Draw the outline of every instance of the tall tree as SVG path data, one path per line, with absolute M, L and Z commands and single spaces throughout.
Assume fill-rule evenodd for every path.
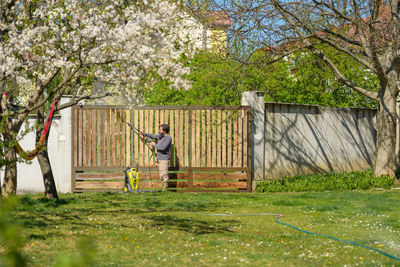
M 121 94 L 127 97 L 134 97 L 132 88 L 146 77 L 148 72 L 155 70 L 163 77 L 171 79 L 173 87 L 184 88 L 189 85 L 181 76 L 188 71 L 178 60 L 183 53 L 192 53 L 191 42 L 188 33 L 191 26 L 186 23 L 186 13 L 181 11 L 182 2 L 173 0 L 157 1 L 80 1 L 76 0 L 26 1 L 11 0 L 0 2 L 0 88 L 3 98 L 4 106 L 1 110 L 2 130 L 3 139 L 13 143 L 29 113 L 35 111 L 53 98 L 59 98 L 66 92 L 76 95 L 91 96 L 90 86 L 82 86 L 79 81 L 83 80 L 89 83 L 97 79 L 108 83 L 110 92 Z M 2 189 L 5 196 L 16 193 L 16 164 L 7 164 Z M 14 148 L 6 150 L 5 157 L 8 162 L 14 162 L 16 157 Z M 12 101 L 12 96 L 21 108 L 17 110 L 8 109 Z M 47 95 L 43 97 L 45 91 Z
M 275 55 L 275 61 L 297 51 L 305 49 L 312 53 L 327 65 L 338 81 L 378 103 L 376 156 L 374 173 L 378 176 L 386 174 L 393 176 L 399 167 L 399 157 L 396 153 L 396 130 L 398 122 L 396 103 L 399 92 L 400 56 L 400 7 L 399 0 L 354 0 L 350 1 L 338 0 L 329 1 L 311 0 L 299 1 L 295 0 L 247 1 L 232 1 L 214 1 L 215 7 L 227 10 L 234 22 L 235 27 L 231 30 L 231 42 L 234 47 L 244 46 L 258 48 L 268 48 L 271 54 Z M 379 85 L 375 88 L 367 88 L 359 84 L 349 76 L 345 74 L 342 67 L 335 63 L 333 54 L 326 53 L 324 49 L 326 45 L 352 58 L 351 64 L 357 64 L 362 68 L 375 74 L 379 81 Z M 246 56 L 241 55 L 243 61 L 249 60 Z

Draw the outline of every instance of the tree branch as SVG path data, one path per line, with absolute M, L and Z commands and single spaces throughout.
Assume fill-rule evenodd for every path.
M 371 63 L 364 59 L 360 57 L 356 54 L 351 51 L 348 47 L 339 45 L 338 42 L 335 42 L 332 40 L 323 36 L 309 27 L 308 25 L 303 23 L 298 16 L 287 10 L 283 9 L 283 8 L 277 1 L 273 1 L 279 6 L 280 13 L 284 16 L 283 12 L 291 17 L 285 16 L 286 21 L 287 21 L 293 26 L 291 27 L 296 27 L 296 30 L 299 36 L 301 36 L 303 40 L 307 40 L 306 39 L 304 35 L 299 29 L 299 27 L 305 29 L 317 39 L 346 54 L 353 58 L 361 64 L 375 72 L 377 72 L 377 70 Z M 294 18 L 295 20 L 294 22 L 290 17 Z M 308 44 L 310 42 L 309 38 L 308 40 Z
M 313 36 L 322 42 L 323 42 L 336 49 L 348 55 L 353 58 L 358 62 L 366 67 L 370 69 L 374 72 L 377 72 L 377 70 L 374 66 L 374 65 L 369 62 L 361 57 L 360 57 L 348 48 L 340 45 L 336 42 L 334 42 L 338 40 L 333 40 L 328 38 L 322 37 L 323 36 L 317 34 L 313 34 Z
M 77 66 L 77 68 L 68 75 L 67 76 L 53 91 L 54 92 L 56 92 L 63 88 L 64 86 L 70 82 L 70 81 L 79 70 L 80 70 L 82 66 L 81 64 Z M 30 112 L 37 109 L 38 108 L 48 101 L 51 96 L 51 94 L 50 94 L 34 106 L 33 107 L 29 107 L 25 109 L 27 111 L 23 111 L 17 113 L 19 114 L 22 114 L 26 112 Z
M 347 86 L 374 100 L 377 100 L 378 94 L 377 92 L 368 90 L 357 85 L 345 78 L 345 77 L 336 66 L 322 51 L 315 48 L 311 43 L 309 39 L 303 39 L 303 41 L 307 46 L 307 47 L 311 52 L 319 57 L 322 61 L 326 63 L 328 67 L 332 70 L 334 74 L 338 79 L 341 82 Z M 273 0 L 274 4 L 285 19 L 295 30 L 299 36 L 304 37 L 303 33 L 302 33 L 299 25 L 288 16 L 292 16 L 295 19 L 301 24 L 301 21 L 295 16 L 283 9 L 283 7 L 275 0 Z
M 357 23 L 351 18 L 352 17 L 347 16 L 341 12 L 336 8 L 332 5 L 325 2 L 319 2 L 315 0 L 313 0 L 314 3 L 318 5 L 322 5 L 330 9 L 338 16 L 343 19 L 351 22 L 355 24 Z
M 345 78 L 345 77 L 336 66 L 322 51 L 317 49 L 313 46 L 311 44 L 311 46 L 307 48 L 314 54 L 318 56 L 321 60 L 325 62 L 327 65 L 333 72 L 340 82 L 349 87 L 355 90 L 371 99 L 376 100 L 377 100 L 378 96 L 378 92 L 368 90 L 359 86 Z
M 343 41 L 352 45 L 356 45 L 357 46 L 362 47 L 362 44 L 360 42 L 353 40 L 351 40 L 342 35 L 332 31 L 328 29 L 323 29 L 324 32 L 334 36 Z
M 91 95 L 81 96 L 77 98 L 73 97 L 72 100 L 73 101 L 68 102 L 56 107 L 54 110 L 55 112 L 58 111 L 77 105 L 80 101 L 85 100 L 91 100 L 100 99 L 108 96 L 112 96 L 112 94 L 110 93 L 105 93 L 105 94 L 97 96 Z

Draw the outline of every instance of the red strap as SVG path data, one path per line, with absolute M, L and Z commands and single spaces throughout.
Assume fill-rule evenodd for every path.
M 20 143 L 16 142 L 16 149 L 18 154 L 23 158 L 27 160 L 31 160 L 40 152 L 40 148 L 43 144 L 45 140 L 48 130 L 50 126 L 51 120 L 54 110 L 55 105 L 57 101 L 54 99 L 48 118 L 46 125 L 42 133 L 39 141 L 36 146 L 34 150 L 29 152 L 25 152 L 19 144 Z
M 51 118 L 53 114 L 54 108 L 57 101 L 56 100 L 55 98 L 53 101 L 53 102 L 49 115 L 46 125 L 43 131 L 42 136 L 46 136 L 51 120 Z

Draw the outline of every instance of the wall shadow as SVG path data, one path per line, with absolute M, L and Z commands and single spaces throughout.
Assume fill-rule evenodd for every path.
M 313 106 L 278 104 L 267 103 L 265 117 L 265 178 L 274 178 L 311 173 L 362 171 L 373 165 L 374 158 L 376 133 L 373 123 L 373 118 L 376 114 L 376 110 L 364 109 L 340 108 L 328 108 Z

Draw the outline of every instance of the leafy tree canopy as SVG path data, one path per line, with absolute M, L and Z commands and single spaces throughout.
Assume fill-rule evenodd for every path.
M 192 70 L 186 78 L 192 82 L 192 87 L 185 91 L 172 89 L 168 80 L 162 80 L 158 82 L 150 89 L 139 89 L 139 94 L 143 96 L 147 105 L 240 105 L 241 93 L 245 91 L 265 91 L 265 101 L 305 104 L 314 104 L 323 106 L 348 107 L 376 107 L 376 102 L 365 97 L 339 82 L 323 63 L 314 55 L 306 51 L 300 51 L 271 65 L 264 64 L 266 51 L 260 51 L 252 55 L 252 62 L 259 62 L 245 65 L 231 59 L 224 58 L 214 54 L 202 51 L 196 54 L 192 60 L 182 59 L 183 63 Z M 378 87 L 379 82 L 376 75 L 363 69 L 350 58 L 331 49 L 325 48 L 326 53 L 336 53 L 335 58 L 336 63 L 345 75 L 363 86 L 372 90 Z

